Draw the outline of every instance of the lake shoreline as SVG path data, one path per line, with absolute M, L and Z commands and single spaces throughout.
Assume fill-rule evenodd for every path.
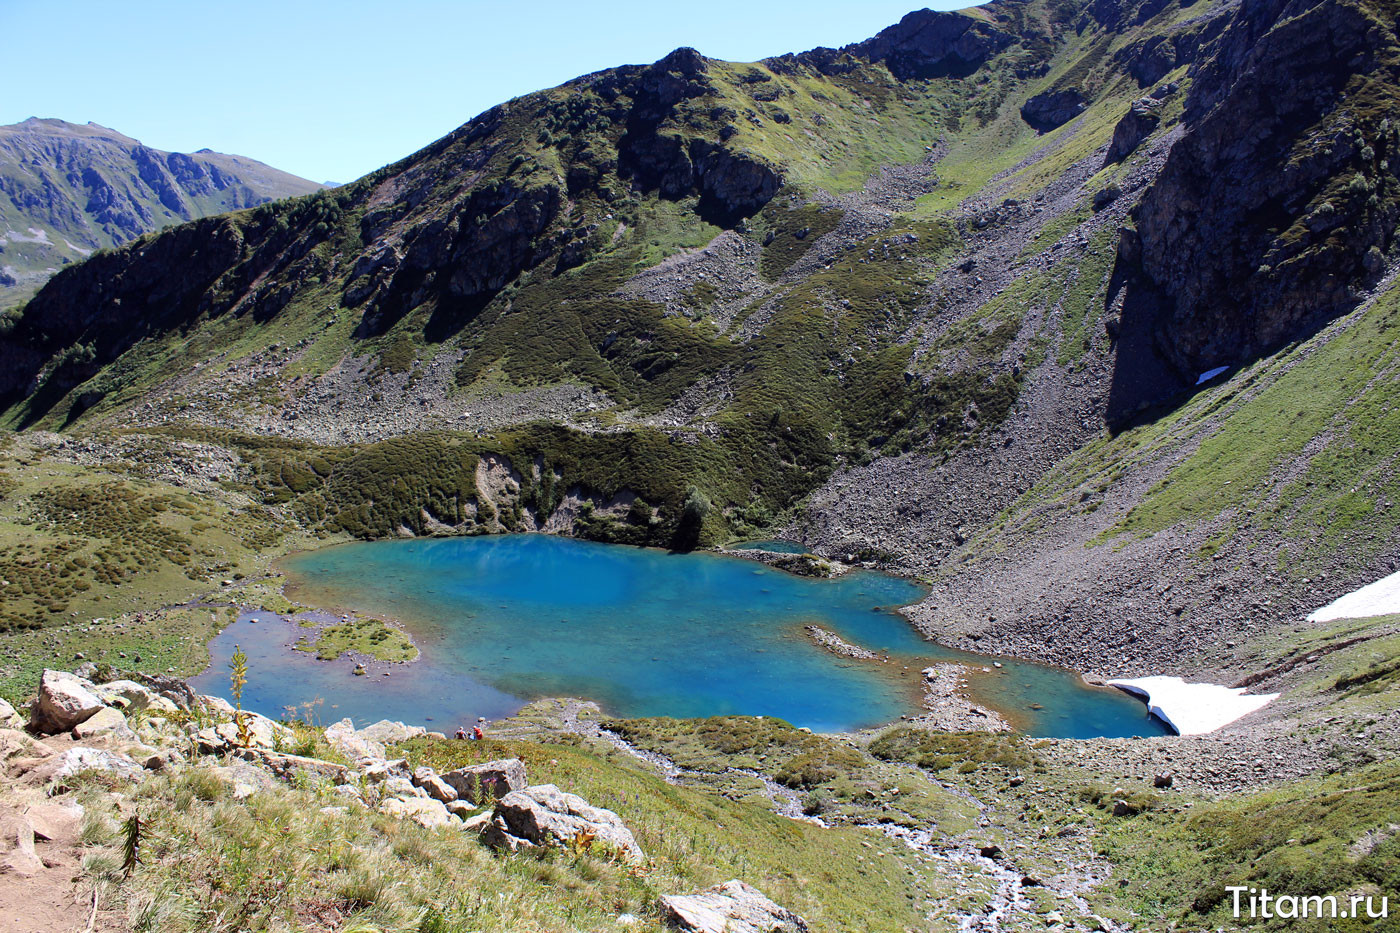
M 1036 716 L 1022 713 L 1022 707 L 1037 711 L 1039 703 L 1008 702 L 997 683 L 980 683 L 1003 664 L 992 656 L 971 656 L 942 644 L 909 617 L 906 611 L 927 596 L 925 585 L 902 574 L 875 573 L 870 579 L 897 579 L 920 590 L 909 602 L 896 605 L 883 598 L 870 607 L 898 618 L 900 626 L 926 645 L 928 657 L 922 647 L 900 656 L 905 674 L 912 666 L 916 673 L 905 676 L 895 669 L 888 672 L 897 692 L 910 698 L 902 711 L 891 711 L 879 719 L 866 721 L 881 726 L 911 721 L 959 723 L 961 728 L 999 728 L 1003 723 L 1013 722 L 1029 734 L 1052 734 L 1036 727 Z M 287 553 L 276 560 L 275 566 L 282 575 L 283 598 L 301 605 L 312 605 L 330 615 L 381 619 L 411 640 L 418 652 L 417 661 L 383 661 L 358 653 L 341 654 L 340 658 L 361 662 L 376 672 L 433 659 L 438 650 L 426 643 L 425 634 L 442 637 L 441 624 L 432 620 L 420 626 L 402 612 L 388 612 L 385 605 L 370 606 L 328 587 L 316 586 L 293 570 L 291 561 L 314 554 L 323 555 L 366 544 L 382 545 L 394 542 L 342 542 L 327 547 Z M 771 567 L 786 578 L 800 579 L 777 562 L 794 554 L 751 549 L 715 549 L 696 553 L 715 558 L 737 558 Z M 916 672 L 954 662 L 963 673 L 956 690 L 931 691 Z M 574 541 L 594 547 L 609 547 L 565 536 L 528 535 L 497 535 L 463 539 L 458 536 L 426 537 L 404 540 L 424 543 L 544 538 L 559 541 Z M 519 678 L 493 678 L 491 682 L 507 687 L 507 692 L 526 702 L 561 694 L 550 690 L 547 676 L 537 689 L 520 690 Z M 1097 694 L 1099 690 L 1080 673 L 1032 661 L 1029 667 L 1047 672 L 1040 676 L 1050 684 L 1058 677 L 1071 678 L 1079 688 Z M 820 587 L 840 585 L 858 568 L 844 567 L 840 579 L 806 578 Z M 682 557 L 660 549 L 632 547 L 624 551 L 649 553 L 655 557 Z M 594 693 L 589 697 L 612 709 L 607 695 Z M 1155 734 L 1155 729 L 1145 722 L 1134 734 Z M 1146 718 L 1146 707 L 1128 697 L 1130 703 Z M 1076 702 L 1095 703 L 1095 696 L 1084 696 Z M 794 649 L 782 648 L 776 656 L 781 658 Z M 1028 662 L 1007 658 L 1007 663 L 1024 665 Z M 618 710 L 617 715 L 626 719 L 627 710 Z M 569 695 L 580 695 L 580 690 L 568 690 Z M 851 644 L 864 650 L 858 639 Z M 957 707 L 956 715 L 950 712 L 950 704 Z M 944 654 L 959 655 L 950 660 Z M 754 714 L 776 715 L 769 711 Z M 853 726 L 835 728 L 838 732 Z

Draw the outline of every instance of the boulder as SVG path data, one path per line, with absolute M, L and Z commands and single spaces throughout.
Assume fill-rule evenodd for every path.
M 427 798 L 428 794 L 422 789 L 414 784 L 409 778 L 401 777 L 390 777 L 382 783 L 383 793 L 387 796 L 409 799 L 420 798 Z
M 458 797 L 456 790 L 439 776 L 435 770 L 424 765 L 414 770 L 412 779 L 415 784 L 422 789 L 431 797 L 445 804 L 449 804 L 456 801 Z
M 25 723 L 23 718 L 11 704 L 0 698 L 0 728 L 9 729 L 22 729 Z
M 361 768 L 361 774 L 366 782 L 374 784 L 384 783 L 392 779 L 398 778 L 409 779 L 411 775 L 404 759 L 394 759 L 389 761 L 379 760 Z
M 236 709 L 226 700 L 220 697 L 204 695 L 200 695 L 195 698 L 195 708 L 199 711 L 219 715 L 232 716 Z
M 74 803 L 66 804 L 52 801 L 27 806 L 22 817 L 30 826 L 36 840 L 49 842 L 76 840 L 79 834 L 84 813 L 84 807 L 80 804 Z
M 1063 88 L 1045 91 L 1030 98 L 1020 109 L 1021 118 L 1029 125 L 1041 132 L 1048 132 L 1068 122 L 1087 108 L 1082 93 L 1076 88 Z
M 357 731 L 351 719 L 345 718 L 324 729 L 325 739 L 332 747 L 352 761 L 382 760 L 387 756 L 384 744 L 366 737 Z
M 143 685 L 130 680 L 119 680 L 101 684 L 94 685 L 92 691 L 104 704 L 130 712 L 149 709 L 165 712 L 174 712 L 178 710 L 177 704 Z
M 38 695 L 31 709 L 31 725 L 39 732 L 50 734 L 67 731 L 97 713 L 105 705 L 93 692 L 91 683 L 70 673 L 46 669 L 41 677 Z
M 444 804 L 448 812 L 464 820 L 480 816 L 482 825 L 491 816 L 490 811 L 482 810 L 478 813 L 478 808 L 468 802 L 460 800 L 456 800 Z
M 49 746 L 35 739 L 27 733 L 16 729 L 0 729 L 0 764 L 8 765 L 12 761 L 40 759 L 52 756 L 54 752 Z
M 320 759 L 256 748 L 238 750 L 237 756 L 247 761 L 260 763 L 278 777 L 288 781 L 298 774 L 306 775 L 319 779 L 340 783 L 346 780 L 350 769 L 345 765 Z
M 344 784 L 338 786 L 333 789 L 333 793 L 337 796 L 362 806 L 366 805 L 362 792 L 356 786 L 349 784 Z
M 509 793 L 526 789 L 528 781 L 524 763 L 520 758 L 497 760 L 465 767 L 442 774 L 441 779 L 455 790 L 459 798 L 478 804 L 503 797 Z
M 662 916 L 680 930 L 690 933 L 774 933 L 778 931 L 806 931 L 810 928 L 801 917 L 773 902 L 756 889 L 739 880 L 732 880 L 692 895 L 664 896 L 660 899 Z
M 628 862 L 640 863 L 646 858 L 630 831 L 613 811 L 591 806 L 582 798 L 547 784 L 509 793 L 497 801 L 490 820 L 483 833 L 483 841 L 494 848 L 515 851 L 525 848 L 557 846 L 564 847 L 581 834 L 589 834 L 594 846 L 620 851 Z
M 113 738 L 128 741 L 135 741 L 136 735 L 130 728 L 123 713 L 116 708 L 105 707 L 74 727 L 71 732 L 75 739 L 83 740 L 99 736 L 109 736 Z
M 212 773 L 230 788 L 232 796 L 235 800 L 244 800 L 256 793 L 266 791 L 275 787 L 275 781 L 271 774 L 261 768 L 242 761 L 235 761 L 228 766 L 211 768 Z
M 193 710 L 196 705 L 196 695 L 188 683 L 183 680 L 165 675 L 146 675 L 138 674 L 137 676 L 153 691 L 158 695 L 170 701 L 178 710 L 185 711 Z
M 407 799 L 399 798 L 390 798 L 383 801 L 378 808 L 381 813 L 401 819 L 409 819 L 427 828 L 447 825 L 451 820 L 449 813 L 441 802 L 424 797 Z
M 491 822 L 492 812 L 484 811 L 474 814 L 466 814 L 456 811 L 451 811 L 463 821 L 461 827 L 464 831 L 481 833 Z
M 0 874 L 12 874 L 24 877 L 35 875 L 43 871 L 45 867 L 35 851 L 35 836 L 30 823 L 18 814 L 9 811 L 0 813 Z
M 385 745 L 400 743 L 426 734 L 426 729 L 415 726 L 409 726 L 397 721 L 382 720 L 357 731 L 359 738 Z
M 254 748 L 275 749 L 279 743 L 291 743 L 296 737 L 292 730 L 260 714 L 245 711 L 241 714 L 245 719 L 250 740 L 249 746 Z M 237 723 L 230 721 L 211 727 L 207 727 L 198 731 L 196 737 L 201 753 L 219 754 L 242 746 Z
M 40 783 L 57 782 L 76 774 L 89 771 L 109 773 L 120 778 L 141 781 L 147 773 L 138 763 L 125 754 L 84 746 L 76 746 L 60 754 L 54 755 L 30 773 L 30 779 Z

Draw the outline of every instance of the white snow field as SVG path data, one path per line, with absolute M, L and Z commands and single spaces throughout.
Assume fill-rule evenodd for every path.
M 1150 711 L 1183 736 L 1209 733 L 1263 707 L 1276 698 L 1278 694 L 1246 695 L 1244 688 L 1233 688 L 1207 683 L 1189 683 L 1178 677 L 1157 675 L 1130 679 L 1109 680 L 1108 684 L 1145 699 Z
M 1397 572 L 1343 596 L 1310 614 L 1306 619 L 1311 622 L 1325 622 L 1349 618 L 1359 618 L 1400 613 L 1400 572 Z

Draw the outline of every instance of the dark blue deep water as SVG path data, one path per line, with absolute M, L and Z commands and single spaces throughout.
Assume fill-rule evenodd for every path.
M 921 599 L 923 588 L 901 578 L 855 571 L 833 581 L 797 577 L 748 560 L 703 553 L 684 555 L 539 535 L 354 543 L 296 555 L 284 561 L 294 599 L 330 610 L 352 609 L 401 620 L 423 652 L 413 665 L 372 666 L 370 676 L 353 677 L 351 661 L 319 662 L 311 655 L 286 649 L 300 634 L 295 624 L 261 612 L 255 624 L 245 615 L 214 641 L 211 668 L 198 682 L 203 689 L 227 694 L 227 660 L 238 642 L 252 659 L 245 706 L 272 715 L 316 701 L 319 720 L 392 718 L 450 731 L 459 723 L 509 715 L 530 699 L 549 696 L 590 697 L 614 715 L 695 717 L 725 714 L 772 715 L 822 732 L 875 725 L 918 710 L 921 668 L 935 660 L 960 660 L 991 668 L 992 659 L 948 650 L 925 639 L 892 608 Z M 1004 666 L 970 681 L 978 699 L 1005 711 L 1019 727 L 1034 735 L 1081 737 L 1162 734 L 1141 703 L 1115 690 L 1086 687 L 1073 672 L 1006 660 Z M 857 645 L 890 654 L 890 663 L 843 660 L 812 644 L 802 627 L 815 622 Z

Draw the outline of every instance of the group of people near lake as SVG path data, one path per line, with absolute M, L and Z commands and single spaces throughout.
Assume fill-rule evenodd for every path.
M 480 740 L 484 739 L 484 735 L 482 726 L 485 721 L 484 717 L 479 717 L 475 726 L 470 734 L 466 731 L 465 727 L 460 725 L 456 731 L 454 738 L 458 740 Z

